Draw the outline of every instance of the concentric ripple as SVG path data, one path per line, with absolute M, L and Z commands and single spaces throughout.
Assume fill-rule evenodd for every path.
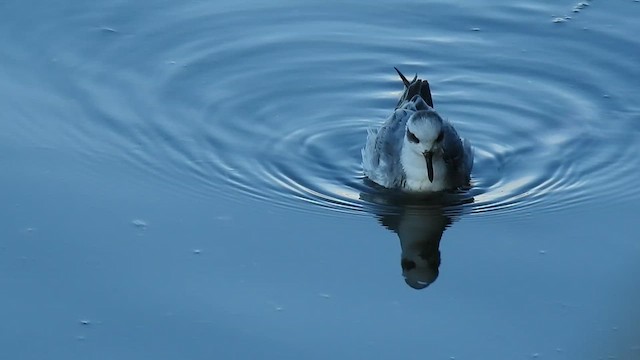
M 471 188 L 464 196 L 473 200 L 467 206 L 470 213 L 511 216 L 639 196 L 633 181 L 640 168 L 635 156 L 638 152 L 640 110 L 633 95 L 640 72 L 631 49 L 638 49 L 638 39 L 616 32 L 615 26 L 591 26 L 611 18 L 611 13 L 600 13 L 597 4 L 570 23 L 551 23 L 553 8 L 513 5 L 509 2 L 478 17 L 473 8 L 464 8 L 444 2 L 431 6 L 430 17 L 409 13 L 390 18 L 398 4 L 326 6 L 319 4 L 301 5 L 257 6 L 251 11 L 200 4 L 149 9 L 144 19 L 117 20 L 129 5 L 113 6 L 91 16 L 69 17 L 69 23 L 86 31 L 71 48 L 80 50 L 64 53 L 54 42 L 48 54 L 57 67 L 73 69 L 74 79 L 56 92 L 75 98 L 74 105 L 87 120 L 70 123 L 68 139 L 93 165 L 98 154 L 123 160 L 177 190 L 208 198 L 253 199 L 303 211 L 362 213 L 368 204 L 361 195 L 374 190 L 364 182 L 359 156 L 369 126 L 379 126 L 392 111 L 403 88 L 392 67 L 430 79 L 436 110 L 454 123 L 461 135 L 470 139 L 476 154 Z M 41 30 L 55 35 L 55 27 Z M 380 19 L 366 24 L 360 19 Z M 622 5 L 612 11 L 628 11 Z

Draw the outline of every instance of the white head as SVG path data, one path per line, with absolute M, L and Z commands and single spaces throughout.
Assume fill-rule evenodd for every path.
M 432 158 L 434 153 L 442 152 L 442 143 L 444 136 L 444 128 L 442 118 L 433 110 L 421 110 L 415 112 L 408 120 L 406 126 L 406 131 L 404 139 L 404 146 L 418 154 L 424 156 L 427 165 L 428 177 L 430 181 L 433 181 L 433 167 Z

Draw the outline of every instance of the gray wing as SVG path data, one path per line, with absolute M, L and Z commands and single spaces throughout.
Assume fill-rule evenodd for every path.
M 413 114 L 414 110 L 402 108 L 397 108 L 394 112 L 385 122 L 379 130 L 370 129 L 365 148 L 362 151 L 364 174 L 371 180 L 382 186 L 389 188 L 399 187 L 404 182 L 405 175 L 400 162 L 400 154 L 407 120 Z
M 473 153 L 469 142 L 460 138 L 453 126 L 447 122 L 445 122 L 443 144 L 443 159 L 451 171 L 452 181 L 460 186 L 468 183 L 473 164 Z

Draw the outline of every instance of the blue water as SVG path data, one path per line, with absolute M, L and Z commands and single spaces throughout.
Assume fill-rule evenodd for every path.
M 634 359 L 640 357 L 639 265 L 638 186 L 640 139 L 639 1 L 537 1 L 342 2 L 106 1 L 0 1 L 0 185 L 4 190 L 0 196 L 0 359 L 356 359 L 360 358 L 497 359 Z M 473 145 L 476 155 L 471 189 L 450 206 L 389 205 L 364 180 L 359 158 L 368 127 L 381 124 L 395 106 L 403 88 L 392 67 L 429 79 L 436 107 Z

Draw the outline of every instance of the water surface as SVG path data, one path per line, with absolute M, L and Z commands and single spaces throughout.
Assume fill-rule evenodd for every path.
M 155 358 L 383 358 L 422 357 L 440 359 L 550 358 L 559 359 L 638 358 L 638 271 L 637 215 L 640 130 L 637 59 L 639 2 L 495 1 L 489 2 L 291 2 L 31 2 L 8 1 L 0 4 L 0 114 L 0 185 L 6 190 L 0 197 L 0 314 L 0 354 L 7 358 Z M 403 88 L 392 67 L 430 79 L 436 108 L 473 144 L 476 156 L 471 188 L 456 206 L 400 207 L 391 212 L 363 181 L 359 158 L 367 127 L 379 125 L 390 114 Z M 415 277 L 407 261 L 425 261 Z

